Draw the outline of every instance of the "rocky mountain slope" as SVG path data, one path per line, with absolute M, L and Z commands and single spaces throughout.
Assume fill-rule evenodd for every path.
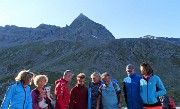
M 136 66 L 136 70 L 139 74 L 139 64 L 143 62 L 149 62 L 152 66 L 156 74 L 159 75 L 168 91 L 171 95 L 175 98 L 176 102 L 180 102 L 180 89 L 179 85 L 180 71 L 180 41 L 174 42 L 170 40 L 155 39 L 145 38 L 134 38 L 116 39 L 104 26 L 93 21 L 81 13 L 69 26 L 63 27 L 59 27 L 51 25 L 42 24 L 35 28 L 27 28 L 23 27 L 11 26 L 0 27 L 0 76 L 0 84 L 1 93 L 0 100 L 7 88 L 7 86 L 13 82 L 13 79 L 17 72 L 22 69 L 30 69 L 37 73 L 44 73 L 50 76 L 51 80 L 50 82 L 53 84 L 55 79 L 66 69 L 70 69 L 76 73 L 83 72 L 87 74 L 88 80 L 90 80 L 89 75 L 94 71 L 104 72 L 106 71 L 111 73 L 112 77 L 118 79 L 120 84 L 122 84 L 123 78 L 126 77 L 125 66 L 130 63 L 134 64 Z
M 72 41 L 79 40 L 84 38 L 89 40 L 94 39 L 104 40 L 115 39 L 111 32 L 108 31 L 104 26 L 93 21 L 89 19 L 89 18 L 82 14 L 80 14 L 71 24 L 70 26 L 66 25 L 66 27 L 62 27 L 62 28 L 57 26 L 51 25 L 42 24 L 35 28 L 18 27 L 14 25 L 7 25 L 4 27 L 0 27 L 0 48 L 8 47 L 18 45 L 26 44 L 30 42 L 37 42 L 42 41 L 45 43 L 54 42 L 52 41 L 59 40 L 68 40 Z

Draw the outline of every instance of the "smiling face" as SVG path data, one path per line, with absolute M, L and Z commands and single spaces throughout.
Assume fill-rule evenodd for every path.
M 130 70 L 126 70 L 127 74 L 130 75 L 134 73 L 134 69 Z
M 93 76 L 92 78 L 92 82 L 96 83 L 100 81 L 100 77 L 96 76 Z
M 46 85 L 46 79 L 42 78 L 40 78 L 37 82 L 37 87 L 42 88 Z
M 102 78 L 103 81 L 106 86 L 109 86 L 110 82 L 110 77 L 108 76 L 104 76 L 106 77 Z
M 142 75 L 147 75 L 147 72 L 144 66 L 140 66 L 140 70 Z
M 78 79 L 77 82 L 80 86 L 83 86 L 85 81 L 85 78 L 81 79 Z
M 67 73 L 64 77 L 65 80 L 69 82 L 72 80 L 73 74 L 71 73 Z

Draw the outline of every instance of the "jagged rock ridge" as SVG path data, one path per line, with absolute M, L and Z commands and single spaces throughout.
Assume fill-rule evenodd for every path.
M 108 30 L 102 25 L 94 22 L 84 15 L 82 14 L 80 14 L 70 25 L 62 28 L 57 26 L 51 25 L 42 24 L 37 27 L 38 28 L 33 28 L 19 27 L 12 25 L 11 26 L 7 25 L 4 27 L 0 27 L 0 44 L 1 42 L 0 48 L 17 45 L 23 44 L 31 42 L 36 42 L 40 41 L 47 42 L 52 42 L 55 40 L 68 40 L 75 41 L 79 39 L 87 39 L 87 40 L 91 39 L 104 40 L 108 40 L 115 39 L 115 38 L 109 30 Z

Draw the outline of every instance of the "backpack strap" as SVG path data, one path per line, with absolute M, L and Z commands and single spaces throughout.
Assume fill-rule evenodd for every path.
M 103 84 L 99 87 L 100 91 L 101 96 L 102 94 L 102 90 Z
M 120 96 L 119 96 L 121 93 L 120 89 L 118 92 L 117 85 L 116 83 L 113 83 L 113 86 L 116 92 L 117 98 L 119 103 L 119 101 L 120 97 L 119 99 Z
M 115 90 L 117 95 L 121 94 L 121 93 L 120 89 L 119 92 L 117 88 L 117 83 L 113 83 L 113 86 Z
M 112 83 L 115 90 L 117 93 L 117 87 L 116 83 Z

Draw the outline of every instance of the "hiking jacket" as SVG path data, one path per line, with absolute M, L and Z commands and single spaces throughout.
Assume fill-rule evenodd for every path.
M 55 81 L 56 87 L 55 88 L 55 92 L 56 100 L 55 109 L 67 109 L 68 107 L 70 96 L 69 90 L 68 87 L 68 81 L 64 80 L 66 79 L 60 78 L 59 80 Z
M 31 91 L 32 101 L 33 105 L 33 109 L 43 109 L 37 104 L 43 100 L 43 98 L 39 97 L 40 93 L 37 87 Z M 48 109 L 53 109 L 53 107 L 51 103 L 51 100 L 47 97 L 44 98 L 46 102 L 48 105 Z
M 71 107 L 68 109 L 87 109 L 87 105 L 88 95 L 88 91 L 87 87 L 83 86 L 80 86 L 78 83 L 76 86 L 72 88 L 70 95 L 70 103 L 69 107 Z
M 19 81 L 17 81 L 17 82 L 9 87 L 5 95 L 3 102 L 1 106 L 1 109 L 32 109 L 32 100 L 30 92 L 30 87 L 28 86 L 24 87 L 22 83 Z
M 96 83 L 92 82 L 89 83 L 89 89 L 90 87 L 92 89 L 91 94 L 91 98 L 92 96 L 91 101 L 92 101 L 91 104 L 91 109 L 96 109 L 98 96 L 99 96 L 99 88 L 103 83 L 104 82 L 100 81 Z
M 42 98 L 39 98 L 39 94 L 35 91 L 39 91 L 38 90 L 36 87 L 35 89 L 31 91 L 32 101 L 33 105 L 33 109 L 41 109 L 43 108 L 39 107 L 38 102 L 42 101 Z
M 157 103 L 158 101 L 157 97 L 164 95 L 167 93 L 165 88 L 161 80 L 158 76 L 154 75 L 152 75 L 149 80 L 150 81 L 146 81 L 145 78 L 142 78 L 140 81 L 140 94 L 144 104 L 148 104 L 149 105 Z M 158 87 L 158 91 L 157 89 Z
M 140 80 L 142 77 L 135 73 L 132 74 L 125 78 L 123 84 L 124 82 L 123 92 L 124 90 L 124 95 L 127 106 L 128 109 L 143 109 L 143 102 L 140 95 Z

